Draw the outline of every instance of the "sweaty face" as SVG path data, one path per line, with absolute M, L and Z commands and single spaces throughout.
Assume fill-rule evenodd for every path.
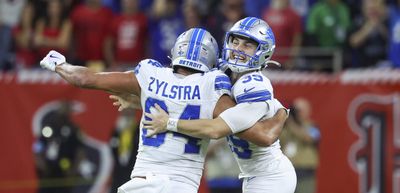
M 240 52 L 230 52 L 229 59 L 244 63 L 250 60 L 249 56 L 253 56 L 255 54 L 258 44 L 257 42 L 248 38 L 240 36 L 232 35 L 229 39 L 229 48 Z M 240 53 L 244 53 L 247 55 L 242 54 Z

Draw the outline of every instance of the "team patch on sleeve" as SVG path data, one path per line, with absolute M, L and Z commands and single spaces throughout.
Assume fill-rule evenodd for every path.
M 143 71 L 146 71 L 147 69 L 154 68 L 154 67 L 158 68 L 165 67 L 162 64 L 155 60 L 149 59 L 145 59 L 147 60 L 142 60 L 136 67 L 134 71 L 135 73 L 135 75 L 137 75 Z
M 227 90 L 229 92 L 231 91 L 231 87 L 232 87 L 229 77 L 228 77 L 224 75 L 218 75 L 220 76 L 216 76 L 215 80 L 215 84 L 214 88 L 216 91 L 221 90 Z
M 245 92 L 237 96 L 236 97 L 236 101 L 237 103 L 254 102 L 259 102 L 266 101 L 271 99 L 271 95 L 270 91 L 266 90 L 262 90 L 251 92 L 251 90 L 247 91 L 249 92 Z

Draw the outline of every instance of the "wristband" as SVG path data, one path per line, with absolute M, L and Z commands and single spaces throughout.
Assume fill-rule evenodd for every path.
M 167 122 L 166 130 L 167 128 L 167 130 L 177 132 L 178 128 L 177 129 L 178 119 L 170 118 L 169 118 Z

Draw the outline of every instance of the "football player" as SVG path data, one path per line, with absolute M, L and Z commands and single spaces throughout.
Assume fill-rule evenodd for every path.
M 64 56 L 52 50 L 40 63 L 43 68 L 54 71 L 71 84 L 84 88 L 97 89 L 114 93 L 135 95 L 140 97 L 140 104 L 143 110 L 142 122 L 150 119 L 144 115 L 150 112 L 150 108 L 156 104 L 170 114 L 171 118 L 180 119 L 210 119 L 217 116 L 222 112 L 235 104 L 230 96 L 231 84 L 229 78 L 219 70 L 209 71 L 218 59 L 218 47 L 215 40 L 208 31 L 197 28 L 193 28 L 181 34 L 178 38 L 171 52 L 172 56 L 172 68 L 163 67 L 158 61 L 147 59 L 140 62 L 133 72 L 105 72 L 95 73 L 84 67 L 68 64 Z M 136 163 L 131 174 L 131 180 L 121 186 L 117 192 L 152 193 L 164 192 L 169 193 L 196 193 L 200 182 L 207 146 L 210 139 L 201 139 L 192 137 L 175 132 L 165 132 L 147 138 L 148 130 L 144 129 L 141 123 L 139 147 Z M 266 121 L 255 126 L 239 135 L 244 139 L 250 140 L 255 143 L 265 143 L 265 124 L 268 128 L 271 124 Z M 281 126 L 287 117 L 281 111 L 271 122 Z

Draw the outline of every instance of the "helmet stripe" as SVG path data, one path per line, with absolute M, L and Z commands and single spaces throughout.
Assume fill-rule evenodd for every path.
M 188 49 L 186 58 L 189 59 L 191 59 L 193 50 L 195 45 L 194 45 L 196 41 L 197 36 L 199 32 L 199 29 L 195 29 L 192 34 L 189 41 L 189 49 Z
M 251 17 L 247 23 L 245 29 L 245 30 L 249 30 L 249 29 L 257 20 L 257 18 Z
M 252 17 L 248 17 L 244 19 L 240 24 L 240 29 L 244 29 L 246 26 L 248 22 L 251 18 Z
M 257 18 L 253 17 L 248 17 L 246 18 L 241 22 L 240 29 L 249 30 L 249 28 L 253 25 L 256 20 L 257 22 Z
M 198 61 L 199 55 L 201 54 L 199 54 L 201 46 L 201 43 L 204 37 L 205 32 L 206 31 L 201 29 L 197 39 L 196 42 L 196 44 L 194 52 L 191 59 L 197 61 Z

